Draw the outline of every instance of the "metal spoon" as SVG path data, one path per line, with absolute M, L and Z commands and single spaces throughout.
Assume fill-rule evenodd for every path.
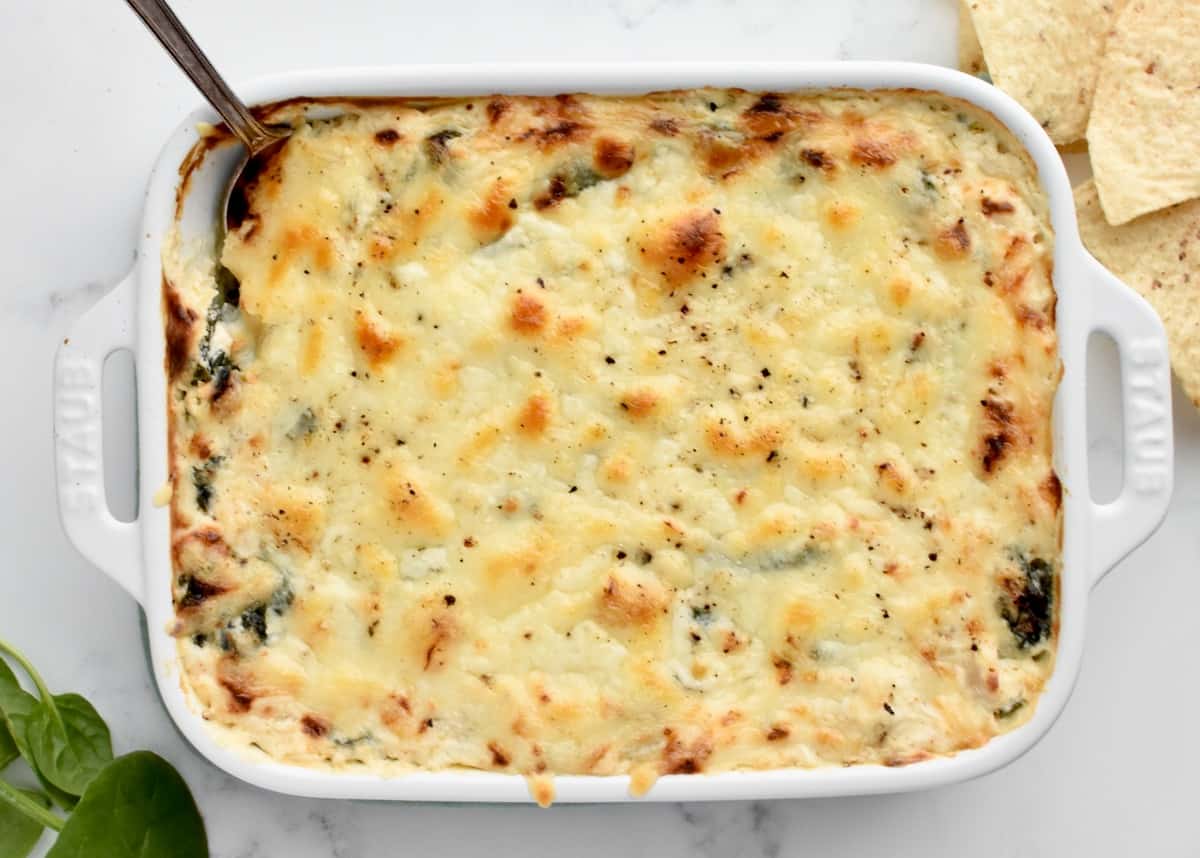
M 126 0 L 132 8 L 246 148 L 246 153 L 237 166 L 223 194 L 221 208 L 219 246 L 227 229 L 236 228 L 246 213 L 245 184 L 257 175 L 270 157 L 287 139 L 292 132 L 290 126 L 269 126 L 259 122 L 218 73 L 164 0 Z

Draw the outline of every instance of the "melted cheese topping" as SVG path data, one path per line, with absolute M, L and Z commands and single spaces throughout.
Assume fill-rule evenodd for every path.
M 760 94 L 712 89 L 631 98 L 569 97 L 346 104 L 336 119 L 306 121 L 259 176 L 221 258 L 241 287 L 217 275 L 213 255 L 167 242 L 165 259 L 177 622 L 184 683 L 193 703 L 225 740 L 295 764 L 394 771 L 462 767 L 524 773 L 635 773 L 647 787 L 654 774 L 858 763 L 901 764 L 977 746 L 1027 720 L 1053 667 L 1061 492 L 1052 468 L 1050 415 L 1057 380 L 1051 229 L 1033 168 L 1012 136 L 982 111 L 938 96 L 887 92 Z

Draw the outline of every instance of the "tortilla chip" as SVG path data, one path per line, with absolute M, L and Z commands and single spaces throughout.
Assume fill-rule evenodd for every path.
M 967 0 L 959 0 L 958 29 L 958 67 L 961 71 L 990 80 L 990 78 L 982 50 L 975 30 Z
M 1200 196 L 1200 3 L 1195 0 L 1133 0 L 1118 16 L 1098 77 L 1093 112 L 1087 133 L 1100 200 L 1109 224 L 1122 224 L 1138 216 Z
M 967 0 L 990 75 L 995 84 L 1022 104 L 1042 125 L 1056 144 L 1068 144 L 1084 137 L 1099 63 L 1118 0 Z
M 1141 218 L 1121 226 L 1111 226 L 1105 219 L 1094 182 L 1088 181 L 1074 189 L 1081 236 L 1087 249 L 1106 267 L 1150 302 L 1163 320 L 1167 333 L 1173 369 L 1185 392 L 1196 406 L 1200 409 L 1200 200 L 1194 200 Z

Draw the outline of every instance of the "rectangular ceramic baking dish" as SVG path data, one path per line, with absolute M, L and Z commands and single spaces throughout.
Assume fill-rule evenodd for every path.
M 258 80 L 239 89 L 252 105 L 299 97 L 594 93 L 633 93 L 710 85 L 779 91 L 846 87 L 931 90 L 976 103 L 1007 125 L 1032 155 L 1049 201 L 1055 241 L 1054 280 L 1058 295 L 1057 329 L 1063 374 L 1053 413 L 1055 461 L 1064 489 L 1063 561 L 1057 667 L 1029 723 L 976 749 L 901 767 L 864 766 L 665 776 L 645 798 L 662 801 L 835 796 L 904 791 L 967 780 L 1010 763 L 1037 742 L 1063 710 L 1080 667 L 1089 592 L 1105 573 L 1154 531 L 1165 515 L 1172 487 L 1170 371 L 1164 329 L 1148 303 L 1101 267 L 1080 244 L 1069 181 L 1057 152 L 1036 121 L 999 89 L 955 71 L 923 65 L 891 63 L 749 64 L 417 66 L 300 72 Z M 181 690 L 175 640 L 167 632 L 172 616 L 169 512 L 152 501 L 167 477 L 161 242 L 175 219 L 181 162 L 198 139 L 197 123 L 216 119 L 206 108 L 186 117 L 169 139 L 150 178 L 137 263 L 129 275 L 76 323 L 57 353 L 54 386 L 57 487 L 64 530 L 81 553 L 138 599 L 146 614 L 155 679 L 167 710 L 196 749 L 219 767 L 252 784 L 282 792 L 315 797 L 470 802 L 530 802 L 522 776 L 470 771 L 427 772 L 389 778 L 360 773 L 331 773 L 253 759 L 216 742 Z M 135 352 L 140 450 L 140 510 L 135 522 L 118 522 L 106 508 L 101 441 L 101 373 L 105 357 L 122 348 Z M 1086 345 L 1094 331 L 1111 335 L 1120 351 L 1121 378 L 1100 381 L 1123 386 L 1124 487 L 1112 503 L 1095 504 L 1089 492 L 1085 393 Z M 186 238 L 212 229 L 216 203 L 236 154 L 226 146 L 211 154 L 187 185 L 180 224 Z M 628 776 L 563 776 L 555 781 L 558 802 L 628 801 Z

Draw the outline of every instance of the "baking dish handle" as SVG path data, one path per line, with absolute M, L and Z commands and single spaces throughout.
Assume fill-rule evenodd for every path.
M 75 321 L 57 351 L 54 375 L 54 427 L 56 478 L 60 515 L 66 534 L 78 551 L 141 602 L 142 590 L 140 533 L 137 522 L 121 522 L 113 516 L 106 501 L 102 436 L 102 375 L 105 359 L 115 351 L 135 348 L 135 269 L 80 319 Z
M 1173 445 L 1171 393 L 1171 374 L 1166 335 L 1162 322 L 1147 301 L 1104 268 L 1090 255 L 1084 254 L 1092 270 L 1089 333 L 1102 332 L 1113 338 L 1119 351 L 1123 406 L 1123 485 L 1120 493 L 1111 503 L 1099 504 L 1087 498 L 1090 508 L 1089 556 L 1093 587 L 1111 569 L 1152 534 L 1165 518 L 1173 487 Z

